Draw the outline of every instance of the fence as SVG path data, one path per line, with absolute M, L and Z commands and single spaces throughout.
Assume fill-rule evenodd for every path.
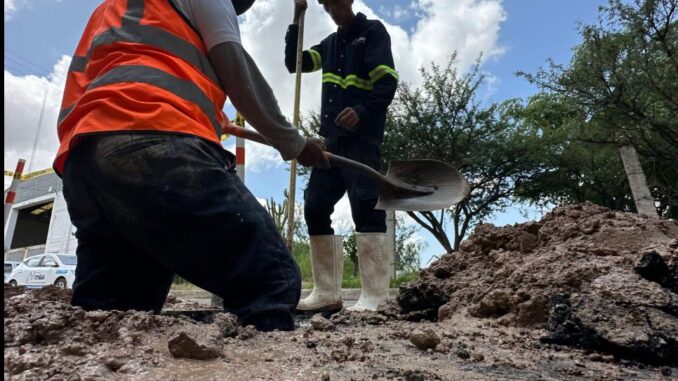
M 4 252 L 5 261 L 22 261 L 27 258 L 33 256 L 38 255 L 46 253 L 45 252 L 46 245 L 38 245 L 22 248 L 12 249 Z

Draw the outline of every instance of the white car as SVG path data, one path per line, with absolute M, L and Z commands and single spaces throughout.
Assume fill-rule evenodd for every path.
M 20 262 L 14 261 L 5 261 L 4 264 L 4 283 L 7 283 L 8 280 L 10 275 L 15 268 L 20 264 Z
M 71 288 L 75 277 L 75 270 L 78 258 L 74 255 L 56 254 L 44 254 L 30 257 L 26 259 L 18 266 L 14 269 L 8 278 L 8 283 L 12 286 L 25 286 L 29 288 L 40 288 L 49 285 L 53 285 L 62 288 Z

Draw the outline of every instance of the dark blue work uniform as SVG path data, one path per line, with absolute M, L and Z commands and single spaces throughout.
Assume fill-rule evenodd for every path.
M 396 92 L 398 77 L 394 67 L 389 34 L 381 22 L 367 19 L 362 13 L 358 13 L 352 23 L 347 28 L 340 28 L 318 44 L 303 52 L 302 68 L 305 73 L 322 69 L 322 101 L 320 117 L 321 124 L 319 134 L 325 138 L 328 151 L 355 160 L 378 169 L 380 157 L 380 149 L 383 139 L 387 110 Z M 358 232 L 386 232 L 385 211 L 374 210 L 378 197 L 378 188 L 375 182 L 352 171 L 339 168 L 313 169 L 305 194 L 305 217 L 310 235 L 333 234 L 330 217 L 336 203 L 348 191 L 354 223 Z M 290 25 L 286 37 L 285 64 L 290 72 L 295 72 L 298 29 L 297 25 Z M 360 119 L 355 131 L 348 130 L 336 124 L 334 119 L 347 107 L 354 108 Z

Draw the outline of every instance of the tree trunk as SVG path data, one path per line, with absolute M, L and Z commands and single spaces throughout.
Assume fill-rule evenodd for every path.
M 654 204 L 654 200 L 647 185 L 646 178 L 636 151 L 632 145 L 620 146 L 620 154 L 623 162 L 636 207 L 638 213 L 645 214 L 654 217 L 658 216 L 656 208 Z

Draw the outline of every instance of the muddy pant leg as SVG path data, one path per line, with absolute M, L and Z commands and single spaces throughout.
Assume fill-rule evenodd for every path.
M 324 169 L 313 169 L 304 195 L 304 216 L 308 229 L 309 235 L 330 235 L 335 233 L 331 226 L 331 216 L 334 210 L 334 206 L 341 198 L 345 192 L 345 187 L 341 173 L 339 168 L 332 168 L 328 170 Z
M 158 313 L 163 306 L 173 278 L 172 272 L 128 243 L 107 217 L 99 202 L 86 183 L 87 174 L 82 171 L 80 151 L 76 149 L 70 156 L 63 178 L 65 197 L 71 219 L 76 228 L 76 236 L 78 240 L 76 274 L 73 292 L 72 304 L 82 307 L 87 310 L 104 309 L 133 310 L 152 310 Z
M 96 191 L 105 194 L 107 211 L 127 240 L 167 268 L 200 287 L 223 298 L 225 311 L 236 313 L 243 324 L 252 324 L 261 330 L 290 330 L 294 328 L 292 313 L 299 299 L 301 282 L 299 269 L 283 242 L 271 218 L 266 211 L 240 181 L 234 171 L 224 168 L 233 162 L 233 156 L 214 144 L 195 137 L 158 134 L 129 134 L 99 138 L 88 145 L 90 173 L 94 173 Z

